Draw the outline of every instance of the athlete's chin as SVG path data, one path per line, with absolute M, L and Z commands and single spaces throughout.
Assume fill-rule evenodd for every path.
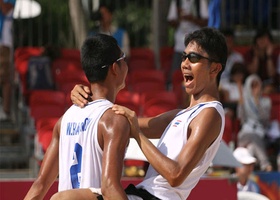
M 193 93 L 194 95 L 193 90 L 189 89 L 185 89 L 185 92 L 189 95 L 193 95 Z

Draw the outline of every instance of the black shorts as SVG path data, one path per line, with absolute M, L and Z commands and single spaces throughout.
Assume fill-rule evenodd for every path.
M 160 199 L 154 196 L 144 189 L 140 188 L 136 188 L 133 184 L 131 184 L 125 189 L 125 193 L 129 195 L 134 195 L 140 197 L 144 200 L 160 200 Z M 102 195 L 100 195 L 96 198 L 99 200 L 103 200 L 103 199 Z

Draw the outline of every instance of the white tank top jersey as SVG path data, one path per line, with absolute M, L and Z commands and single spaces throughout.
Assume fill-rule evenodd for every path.
M 215 108 L 220 115 L 222 120 L 221 130 L 217 138 L 208 149 L 205 154 L 196 166 L 185 180 L 180 186 L 176 187 L 171 187 L 167 181 L 160 175 L 157 172 L 150 164 L 150 166 L 145 177 L 144 181 L 137 185 L 138 188 L 143 188 L 155 196 L 163 200 L 185 200 L 189 195 L 191 191 L 195 186 L 198 182 L 201 176 L 205 173 L 212 161 L 219 147 L 222 137 L 225 123 L 224 114 L 224 110 L 221 103 L 217 101 L 213 101 L 211 102 L 201 103 L 191 108 L 186 109 L 179 112 L 175 118 L 171 122 L 166 129 L 159 141 L 158 145 L 158 149 L 165 155 L 171 159 L 176 160 L 181 150 L 187 141 L 187 133 L 188 127 L 191 121 L 204 109 L 212 107 Z
M 97 137 L 98 125 L 99 120 L 106 110 L 112 107 L 113 104 L 107 100 L 103 99 L 91 102 L 85 107 L 83 108 L 73 105 L 65 112 L 61 122 L 59 152 L 59 191 L 76 188 L 87 188 L 89 187 L 100 188 L 101 186 L 102 158 L 103 152 L 99 145 Z

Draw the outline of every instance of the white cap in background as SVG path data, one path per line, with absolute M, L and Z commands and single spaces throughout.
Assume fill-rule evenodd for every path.
M 247 148 L 241 147 L 239 147 L 235 149 L 233 153 L 234 156 L 240 163 L 245 164 L 251 164 L 256 162 L 256 158 L 252 156 L 249 152 Z

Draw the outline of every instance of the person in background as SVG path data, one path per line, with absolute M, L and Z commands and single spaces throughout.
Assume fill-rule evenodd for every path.
M 68 109 L 55 125 L 51 142 L 44 157 L 38 176 L 27 193 L 25 200 L 34 199 L 43 199 L 48 190 L 59 174 L 59 186 L 58 191 L 62 191 L 77 188 L 87 188 L 86 193 L 76 199 L 82 198 L 89 199 L 89 197 L 96 196 L 102 192 L 105 198 L 112 199 L 127 199 L 121 184 L 124 156 L 129 140 L 130 127 L 126 117 L 115 114 L 111 109 L 119 91 L 125 87 L 125 79 L 128 71 L 128 67 L 125 61 L 125 55 L 118 46 L 116 40 L 111 36 L 102 34 L 98 34 L 85 40 L 81 50 L 81 60 L 83 69 L 90 84 L 92 93 L 90 95 L 91 102 L 83 109 L 73 105 Z M 100 188 L 97 190 L 92 188 Z
M 113 18 L 114 10 L 112 6 L 103 3 L 101 4 L 100 4 L 98 13 L 96 17 L 99 22 L 98 26 L 94 29 L 95 30 L 90 31 L 89 36 L 95 35 L 96 33 L 100 33 L 110 35 L 114 37 L 117 40 L 118 44 L 122 50 L 126 55 L 128 59 L 130 55 L 130 41 L 129 36 L 126 30 L 122 28 L 119 27 L 113 23 Z
M 213 27 L 217 29 L 219 29 L 221 25 L 221 0 L 211 0 L 209 1 L 208 10 L 209 15 L 208 22 L 208 27 Z
M 273 42 L 273 38 L 269 30 L 265 29 L 259 29 L 256 33 L 253 40 L 253 44 L 251 50 L 247 52 L 244 56 L 245 63 L 247 70 L 249 74 L 257 74 L 261 79 L 264 85 L 264 94 L 268 94 L 276 92 L 279 92 L 279 83 L 280 85 L 279 75 L 277 71 L 277 55 L 278 57 L 277 50 Z
M 243 55 L 238 52 L 234 50 L 235 44 L 235 35 L 233 30 L 231 29 L 222 29 L 221 31 L 224 35 L 225 36 L 228 49 L 228 57 L 225 70 L 224 71 L 221 76 L 221 85 L 222 85 L 231 81 L 231 75 L 230 77 L 231 70 L 234 64 L 237 63 L 244 63 L 244 60 Z M 247 67 L 245 66 L 244 66 L 245 68 Z
M 237 112 L 237 116 L 241 123 L 241 129 L 238 133 L 238 146 L 247 148 L 251 154 L 257 158 L 259 166 L 262 171 L 272 171 L 272 166 L 267 156 L 265 139 L 268 129 L 270 125 L 271 101 L 269 97 L 263 96 L 262 89 L 262 82 L 258 75 L 252 74 L 246 78 L 243 91 L 240 95 L 240 99 L 238 103 Z
M 279 50 L 277 58 L 277 74 L 276 77 L 277 75 L 276 79 L 280 80 L 280 48 L 279 46 Z M 276 87 L 276 92 L 280 93 L 280 85 L 279 83 L 277 89 Z
M 223 102 L 222 102 L 224 106 L 226 115 L 228 115 L 231 119 L 235 119 L 236 117 L 236 111 L 238 103 L 241 97 L 240 95 L 243 91 L 243 88 L 245 80 L 247 76 L 246 66 L 242 63 L 236 62 L 238 63 L 234 63 L 232 67 L 230 72 L 230 76 L 228 81 L 224 81 L 220 86 L 221 95 L 223 100 Z
M 16 0 L 0 0 L 0 81 L 2 96 L 0 110 L 0 121 L 2 122 L 7 121 L 11 121 L 11 104 L 12 100 L 13 82 L 13 72 L 14 72 L 12 63 L 13 55 L 13 12 Z
M 253 177 L 254 167 L 255 169 L 256 158 L 252 156 L 246 148 L 242 147 L 238 147 L 234 150 L 233 154 L 237 161 L 241 163 L 243 165 L 240 167 L 236 167 L 235 170 L 236 175 L 238 180 L 237 185 L 238 192 L 239 191 L 245 191 L 257 193 L 260 193 L 260 189 L 258 185 L 254 180 L 252 177 Z
M 171 70 L 168 77 L 167 84 L 171 84 L 172 75 L 174 71 L 180 68 L 181 62 L 181 55 L 185 48 L 184 44 L 184 40 L 185 36 L 192 32 L 201 28 L 202 27 L 207 26 L 208 18 L 208 5 L 207 1 L 203 0 L 172 0 L 170 4 L 167 20 L 171 27 L 175 28 L 174 39 L 174 54 L 173 54 Z

